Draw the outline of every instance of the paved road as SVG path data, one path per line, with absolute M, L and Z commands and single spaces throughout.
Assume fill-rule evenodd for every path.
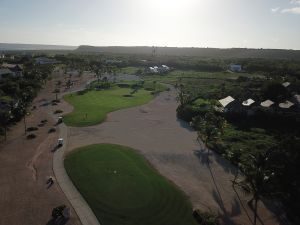
M 70 202 L 79 218 L 82 224 L 83 225 L 100 225 L 96 217 L 84 199 L 73 184 L 66 172 L 64 165 L 64 157 L 65 149 L 68 143 L 68 131 L 67 127 L 62 123 L 59 127 L 59 136 L 64 139 L 64 145 L 55 152 L 53 158 L 53 169 L 56 179 L 62 190 Z
M 68 129 L 65 124 L 61 124 L 57 127 L 59 127 L 59 137 L 64 139 L 64 144 L 61 148 L 57 149 L 54 153 L 53 160 L 53 169 L 56 180 L 60 187 L 71 204 L 80 220 L 82 225 L 100 225 L 100 224 L 93 212 L 85 200 L 81 195 L 73 184 L 68 175 L 64 167 L 65 151 L 68 145 L 69 140 L 68 139 Z M 57 106 L 66 113 L 72 110 L 72 108 L 64 102 Z M 82 84 L 80 87 L 73 88 L 68 91 L 60 96 L 60 98 L 65 94 L 69 93 L 76 92 L 85 88 Z M 58 117 L 52 113 L 53 109 L 50 107 L 48 111 L 51 116 L 57 121 Z M 92 79 L 86 83 L 87 85 L 95 80 L 96 79 Z

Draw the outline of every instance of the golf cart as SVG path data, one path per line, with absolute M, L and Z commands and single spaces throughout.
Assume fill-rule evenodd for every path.
M 63 146 L 63 142 L 64 142 L 63 138 L 59 138 L 57 143 L 57 147 L 62 147 Z

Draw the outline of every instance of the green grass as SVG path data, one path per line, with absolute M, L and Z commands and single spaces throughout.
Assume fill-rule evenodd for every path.
M 68 156 L 65 160 L 65 167 L 68 173 L 75 185 L 91 207 L 101 224 L 106 225 L 197 225 L 192 216 L 192 209 L 190 204 L 182 192 L 173 184 L 156 172 L 142 156 L 131 149 L 123 146 L 108 144 L 97 144 L 83 147 Z
M 129 95 L 132 89 L 128 88 L 119 88 L 115 86 L 110 89 L 101 91 L 92 90 L 80 95 L 75 93 L 66 95 L 64 99 L 74 107 L 74 111 L 71 113 L 64 116 L 64 123 L 70 126 L 89 126 L 101 123 L 106 117 L 107 113 L 118 110 L 144 104 L 150 101 L 153 97 L 150 92 L 142 89 L 138 90 L 139 91 L 131 96 L 133 97 L 124 97 L 124 95 Z
M 144 68 L 134 67 L 123 67 L 125 68 L 121 68 L 121 72 L 125 74 L 133 75 L 137 75 L 136 74 L 139 69 L 143 69 Z
M 175 70 L 163 75 L 146 75 L 144 79 L 149 81 L 153 80 L 157 80 L 159 82 L 163 82 L 167 83 L 174 84 L 180 79 L 185 80 L 190 80 L 194 81 L 198 79 L 200 82 L 203 78 L 203 80 L 212 79 L 211 81 L 213 82 L 216 80 L 227 80 L 236 79 L 240 76 L 249 77 L 247 78 L 256 77 L 260 77 L 262 76 L 256 74 L 242 73 L 219 72 L 201 72 L 190 70 L 185 70 L 187 71 L 181 70 Z

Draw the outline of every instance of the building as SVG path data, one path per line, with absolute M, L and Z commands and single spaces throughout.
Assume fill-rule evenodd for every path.
M 8 76 L 15 76 L 15 74 L 10 70 L 6 68 L 0 68 L 0 81 L 3 77 Z
M 263 102 L 262 101 L 260 105 L 263 107 L 269 108 L 270 107 L 274 104 L 274 102 L 270 100 L 267 100 Z
M 50 64 L 55 64 L 59 63 L 58 61 L 54 59 L 50 59 L 45 57 L 37 57 L 39 58 L 35 58 L 36 65 L 37 64 L 41 65 Z
M 242 102 L 243 107 L 244 106 L 248 106 L 247 107 L 251 105 L 255 102 L 253 99 L 249 99 Z
M 295 104 L 291 102 L 287 100 L 287 101 L 280 103 L 279 102 L 279 107 L 283 109 L 289 109 L 290 108 Z
M 242 66 L 237 64 L 231 64 L 230 66 L 230 70 L 233 72 L 241 72 L 242 70 Z
M 168 66 L 164 65 L 163 65 L 159 68 L 160 72 L 165 73 L 163 72 L 168 72 L 170 69 Z
M 285 82 L 281 84 L 283 85 L 283 86 L 287 88 L 289 85 L 290 87 L 290 82 Z
M 165 65 L 160 65 L 162 66 L 158 66 L 148 67 L 147 69 L 147 73 L 152 73 L 156 74 L 159 73 L 165 73 L 169 71 L 170 69 L 169 67 Z
M 225 108 L 227 106 L 232 102 L 236 100 L 230 96 L 226 96 L 228 97 L 218 100 L 221 105 Z
M 23 74 L 23 65 L 19 64 L 11 64 L 5 63 L 0 67 L 7 69 L 8 69 L 12 72 L 14 76 L 22 76 Z

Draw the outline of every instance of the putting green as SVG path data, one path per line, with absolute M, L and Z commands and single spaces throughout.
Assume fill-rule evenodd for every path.
M 64 116 L 64 123 L 70 126 L 77 126 L 79 127 L 95 125 L 101 123 L 106 117 L 107 113 L 118 110 L 144 104 L 150 101 L 154 96 L 148 91 L 141 89 L 137 92 L 129 96 L 133 89 L 127 88 L 120 88 L 115 86 L 110 89 L 100 91 L 92 90 L 80 95 L 76 93 L 65 95 L 64 99 L 74 107 L 74 111 L 71 113 Z
M 101 224 L 106 225 L 193 225 L 197 224 L 193 219 L 191 206 L 184 195 L 177 187 L 157 173 L 142 156 L 131 149 L 123 146 L 108 144 L 99 144 L 83 147 L 72 153 L 65 159 L 65 167 L 71 179 L 91 207 Z

